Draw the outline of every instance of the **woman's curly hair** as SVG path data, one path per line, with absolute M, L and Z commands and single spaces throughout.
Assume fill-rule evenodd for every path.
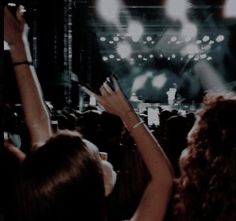
M 206 221 L 231 221 L 236 220 L 236 133 L 236 95 L 231 94 L 223 95 L 213 95 L 209 94 L 204 97 L 203 107 L 198 113 L 198 117 L 193 128 L 190 132 L 188 138 L 188 146 L 183 157 L 180 161 L 181 176 L 177 180 L 177 190 L 175 196 L 176 203 L 175 206 L 175 214 L 178 218 L 186 221 L 189 220 L 193 221 L 197 220 Z

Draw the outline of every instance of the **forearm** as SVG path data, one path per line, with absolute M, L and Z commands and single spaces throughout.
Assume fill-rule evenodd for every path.
M 51 134 L 50 123 L 49 115 L 47 111 L 46 107 L 44 103 L 41 90 L 34 67 L 30 65 L 25 64 L 21 65 L 14 66 L 15 70 L 16 78 L 19 89 L 21 99 L 25 116 L 26 123 L 30 133 L 32 146 L 39 145 L 49 138 L 50 134 Z M 27 61 L 31 61 L 31 57 L 28 44 L 22 41 L 10 46 L 10 50 L 13 63 L 16 62 Z
M 128 111 L 130 112 L 126 113 L 122 116 L 122 119 L 134 140 L 150 173 L 152 179 L 158 180 L 158 182 L 171 183 L 172 183 L 172 169 L 170 164 L 160 145 L 159 144 L 148 129 L 145 124 L 140 124 L 135 128 L 131 128 L 135 125 L 141 121 L 141 120 L 137 114 L 133 111 Z

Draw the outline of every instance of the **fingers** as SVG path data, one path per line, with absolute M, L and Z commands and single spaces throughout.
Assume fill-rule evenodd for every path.
M 120 91 L 120 89 L 116 76 L 113 74 L 111 77 L 112 83 L 114 87 L 115 92 L 116 91 Z
M 21 22 L 24 23 L 25 23 L 24 14 L 26 11 L 24 7 L 25 6 L 20 5 L 17 9 L 16 14 L 17 19 Z
M 87 94 L 90 96 L 91 96 L 95 97 L 97 101 L 101 103 L 102 102 L 101 97 L 87 88 L 88 87 L 82 86 L 81 89 L 82 90 Z

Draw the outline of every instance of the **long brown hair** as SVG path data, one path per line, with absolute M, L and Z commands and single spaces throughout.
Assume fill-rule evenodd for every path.
M 104 221 L 104 185 L 99 161 L 97 155 L 88 150 L 88 148 L 77 133 L 67 131 L 63 131 L 48 140 L 47 143 L 30 154 L 22 164 L 19 174 L 18 181 L 16 186 L 18 203 L 17 202 L 18 219 L 24 221 L 38 221 L 47 220 L 56 221 L 79 220 L 83 221 L 88 220 Z
M 236 95 L 207 95 L 204 100 L 204 105 L 198 114 L 198 119 L 189 135 L 188 146 L 184 158 L 180 161 L 181 172 L 181 176 L 177 181 L 178 190 L 175 196 L 177 203 L 175 207 L 175 212 L 177 216 L 183 220 L 220 221 L 231 221 L 236 220 L 236 138 Z

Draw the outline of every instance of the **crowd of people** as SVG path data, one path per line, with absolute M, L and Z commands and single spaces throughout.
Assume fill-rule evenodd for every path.
M 202 107 L 195 113 L 188 113 L 184 115 L 175 110 L 169 111 L 160 109 L 160 123 L 159 127 L 147 126 L 147 114 L 137 114 L 123 93 L 116 76 L 109 76 L 100 88 L 100 95 L 85 87 L 81 88 L 90 96 L 95 97 L 97 101 L 105 110 L 91 109 L 82 113 L 78 111 L 49 111 L 44 99 L 32 60 L 27 39 L 27 26 L 24 20 L 23 7 L 18 7 L 15 18 L 6 6 L 4 12 L 4 40 L 9 43 L 11 57 L 22 103 L 22 108 L 13 109 L 11 114 L 7 111 L 10 120 L 5 120 L 8 129 L 4 143 L 5 153 L 1 157 L 4 161 L 3 185 L 4 193 L 0 205 L 6 220 L 32 221 L 45 220 L 63 221 L 67 220 L 100 221 L 114 221 L 129 220 L 134 221 L 181 220 L 192 221 L 196 220 L 231 221 L 236 220 L 235 167 L 236 142 L 235 138 L 236 126 L 236 95 L 232 93 L 228 94 L 207 94 L 204 99 Z M 11 134 L 13 127 L 15 133 Z

